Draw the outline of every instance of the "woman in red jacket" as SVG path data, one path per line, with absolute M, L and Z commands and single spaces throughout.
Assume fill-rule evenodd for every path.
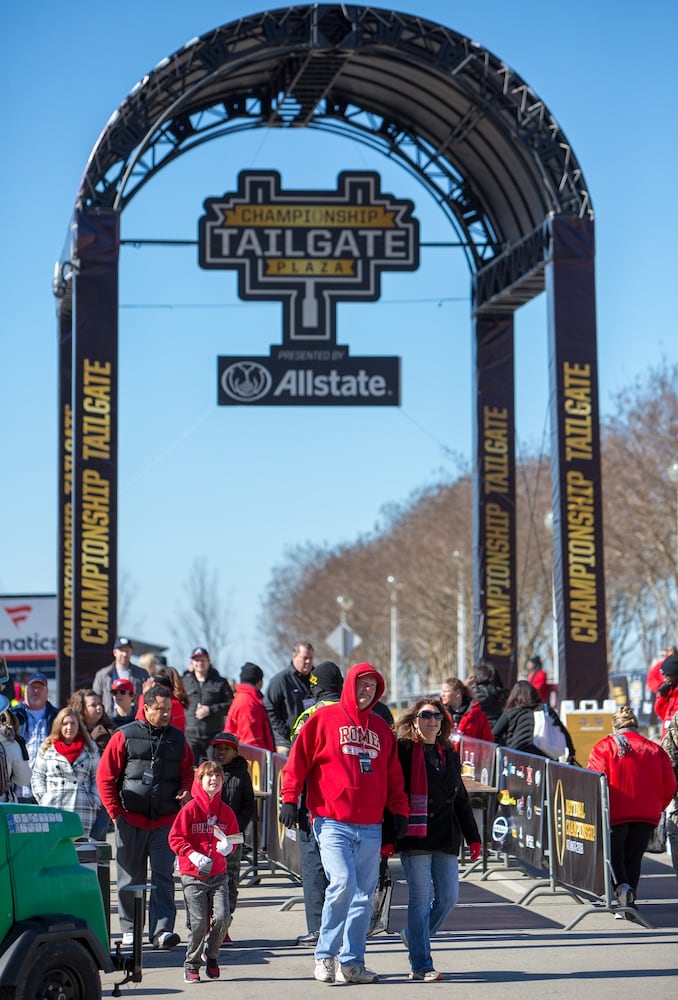
M 676 792 L 676 781 L 669 756 L 660 746 L 639 733 L 637 719 L 629 707 L 624 705 L 613 717 L 613 734 L 596 743 L 589 756 L 588 769 L 606 775 L 609 792 L 611 839 L 611 858 L 615 891 L 621 906 L 634 908 L 643 855 L 662 813 Z
M 441 689 L 441 699 L 445 709 L 452 723 L 453 739 L 456 733 L 490 742 L 494 742 L 491 725 L 479 702 L 475 700 L 471 691 L 460 679 L 453 677 L 443 682 Z
M 661 739 L 665 736 L 669 723 L 678 710 L 678 654 L 674 653 L 665 658 L 661 665 L 661 671 L 663 682 L 658 689 L 654 707 L 655 713 L 662 721 Z

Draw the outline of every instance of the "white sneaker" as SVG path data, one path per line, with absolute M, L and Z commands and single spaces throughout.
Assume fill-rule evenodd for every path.
M 122 936 L 122 947 L 128 946 L 132 946 L 134 938 L 133 932 L 125 932 Z
M 335 962 L 333 958 L 325 958 L 316 960 L 314 974 L 314 978 L 318 981 L 328 983 L 335 983 Z
M 336 981 L 342 983 L 370 984 L 378 982 L 378 975 L 361 964 L 356 964 L 348 963 L 343 965 L 339 965 L 336 975 Z

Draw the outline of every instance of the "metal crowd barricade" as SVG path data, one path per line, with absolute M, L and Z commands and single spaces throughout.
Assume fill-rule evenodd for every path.
M 564 929 L 570 930 L 589 913 L 629 913 L 638 924 L 651 930 L 651 924 L 634 909 L 617 906 L 612 887 L 609 802 L 606 776 L 579 767 L 555 762 L 542 757 L 500 747 L 497 751 L 498 812 L 492 825 L 492 839 L 497 850 L 505 854 L 507 866 L 509 857 L 537 881 L 516 901 L 522 905 L 544 894 L 568 894 L 579 903 L 589 903 Z M 499 867 L 482 875 L 483 881 L 495 872 L 511 869 Z
M 481 830 L 482 854 L 479 860 L 466 867 L 460 875 L 463 880 L 481 867 L 484 874 L 487 870 L 487 859 L 491 841 L 490 830 L 495 811 L 497 790 L 495 778 L 496 770 L 497 748 L 495 744 L 472 737 L 462 735 L 456 743 L 460 757 L 462 777 L 473 808 L 481 812 Z

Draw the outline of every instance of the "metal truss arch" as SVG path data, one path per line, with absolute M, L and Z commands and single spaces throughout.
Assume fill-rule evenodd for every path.
M 592 218 L 592 207 L 583 176 L 571 147 L 548 108 L 516 73 L 490 52 L 460 33 L 412 15 L 346 4 L 316 4 L 269 11 L 231 22 L 187 43 L 138 82 L 105 126 L 86 164 L 75 208 L 124 208 L 145 183 L 165 165 L 209 139 L 256 127 L 319 129 L 357 139 L 397 161 L 427 187 L 466 246 L 470 271 L 477 273 L 542 229 L 545 218 L 555 213 Z

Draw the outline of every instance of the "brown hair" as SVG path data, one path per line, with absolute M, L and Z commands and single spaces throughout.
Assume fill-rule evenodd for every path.
M 444 744 L 448 743 L 452 728 L 451 722 L 439 698 L 435 697 L 429 698 L 425 697 L 419 699 L 401 714 L 398 720 L 396 734 L 399 739 L 407 739 L 415 743 L 419 738 L 416 727 L 416 719 L 423 706 L 430 705 L 442 714 L 440 729 L 437 740 Z
M 535 687 L 528 680 L 519 680 L 514 685 L 505 704 L 505 710 L 517 707 L 528 707 L 533 709 L 543 704 Z
M 179 674 L 173 667 L 168 666 L 157 669 L 153 677 L 153 682 L 169 688 L 173 696 L 186 709 L 189 705 L 189 698 Z
M 67 705 L 59 711 L 54 719 L 50 732 L 40 748 L 40 753 L 43 754 L 57 740 L 61 739 L 61 731 L 64 719 L 70 716 L 76 719 L 78 723 L 78 735 L 82 738 L 85 745 L 91 752 L 95 752 L 96 748 L 87 730 L 82 718 L 76 709 L 72 705 Z
M 225 773 L 223 767 L 217 762 L 213 760 L 207 760 L 202 763 L 199 766 L 196 773 L 196 779 L 201 782 L 203 777 L 206 775 L 216 774 L 221 776 L 223 781 L 225 777 Z

